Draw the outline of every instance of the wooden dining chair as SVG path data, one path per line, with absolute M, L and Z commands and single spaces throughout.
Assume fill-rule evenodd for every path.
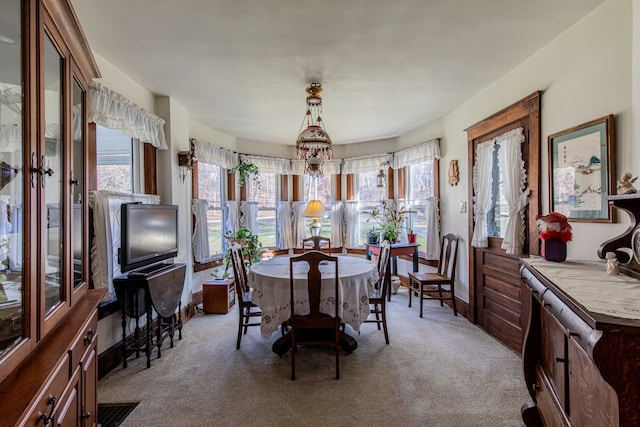
M 291 360 L 292 366 L 291 379 L 296 380 L 296 354 L 298 345 L 319 345 L 335 347 L 336 379 L 339 379 L 339 330 L 341 322 L 338 312 L 339 305 L 338 276 L 338 257 L 331 256 L 318 251 L 310 251 L 290 259 L 290 297 L 291 315 L 290 319 L 291 335 Z M 295 302 L 301 298 L 298 292 L 294 292 L 294 265 L 305 262 L 309 267 L 306 282 L 308 293 L 309 314 L 304 315 L 297 313 Z M 332 315 L 320 312 L 322 280 L 323 273 L 318 269 L 321 264 L 328 263 L 335 276 L 330 280 L 325 280 L 326 286 L 332 286 L 335 310 Z
M 391 280 L 390 263 L 389 264 L 391 248 L 389 241 L 385 240 L 380 246 L 380 251 L 378 256 L 377 267 L 379 278 L 374 288 L 374 292 L 369 297 L 370 313 L 376 317 L 366 319 L 364 323 L 376 323 L 379 331 L 382 327 L 384 333 L 386 344 L 389 344 L 386 316 L 386 297 Z
M 330 238 L 319 236 L 312 236 L 302 240 L 303 247 L 303 251 L 306 252 L 309 250 L 317 250 L 325 252 L 331 254 L 331 243 Z M 325 246 L 323 249 L 323 245 Z M 311 243 L 311 245 L 308 244 Z
M 415 292 L 419 295 L 420 301 L 420 317 L 423 317 L 423 302 L 425 298 L 439 300 L 442 307 L 444 300 L 450 300 L 454 315 L 457 316 L 456 302 L 455 297 L 455 277 L 458 242 L 458 237 L 453 234 L 446 234 L 442 239 L 438 267 L 437 272 L 426 272 L 422 273 L 416 272 L 412 272 L 408 273 L 409 281 L 409 301 L 408 306 L 411 307 L 411 301 L 412 293 Z
M 251 310 L 258 307 L 252 302 L 252 291 L 248 285 L 246 268 L 242 248 L 239 244 L 234 242 L 230 247 L 230 255 L 232 263 L 235 281 L 235 287 L 238 303 L 239 319 L 236 349 L 240 349 L 241 340 L 243 333 L 246 334 L 249 326 L 259 326 L 261 321 L 253 322 L 250 320 L 257 317 L 259 320 L 262 312 Z

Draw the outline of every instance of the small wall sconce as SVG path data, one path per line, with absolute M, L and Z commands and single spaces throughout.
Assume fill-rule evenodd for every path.
M 195 156 L 193 151 L 182 151 L 178 153 L 178 164 L 180 168 L 181 172 L 181 176 L 182 182 L 184 182 L 188 170 L 192 170 L 194 166 Z
M 379 188 L 383 188 L 387 186 L 387 175 L 385 169 L 389 167 L 389 162 L 385 162 L 381 164 L 381 167 L 376 177 L 376 186 Z

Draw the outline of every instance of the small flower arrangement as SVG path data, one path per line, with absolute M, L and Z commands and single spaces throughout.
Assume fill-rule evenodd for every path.
M 572 240 L 572 228 L 568 222 L 567 217 L 557 212 L 552 212 L 549 214 L 544 216 L 540 215 L 536 216 L 536 221 L 539 233 L 539 238 L 544 241 L 549 240 L 558 240 L 565 243 Z

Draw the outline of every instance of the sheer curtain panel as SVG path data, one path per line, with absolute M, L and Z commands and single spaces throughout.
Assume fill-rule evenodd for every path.
M 194 231 L 192 235 L 192 248 L 195 261 L 201 263 L 206 261 L 211 257 L 210 252 L 208 233 L 207 215 L 208 205 L 207 200 L 199 199 L 192 199 L 192 212 L 195 217 Z
M 492 171 L 494 145 L 494 139 L 486 142 L 479 144 L 476 151 L 476 162 L 473 168 L 473 183 L 475 196 L 474 207 L 474 216 L 475 222 L 471 244 L 475 247 L 488 247 L 487 217 L 487 213 L 491 207 Z

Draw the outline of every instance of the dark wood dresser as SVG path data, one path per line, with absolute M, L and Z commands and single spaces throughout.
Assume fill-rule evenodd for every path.
M 555 263 L 538 258 L 522 259 L 521 273 L 525 286 L 524 303 L 530 306 L 530 316 L 523 348 L 523 366 L 525 379 L 532 401 L 522 407 L 522 416 L 526 425 L 569 426 L 640 426 L 640 280 L 625 275 L 607 276 L 604 262 L 577 262 Z

